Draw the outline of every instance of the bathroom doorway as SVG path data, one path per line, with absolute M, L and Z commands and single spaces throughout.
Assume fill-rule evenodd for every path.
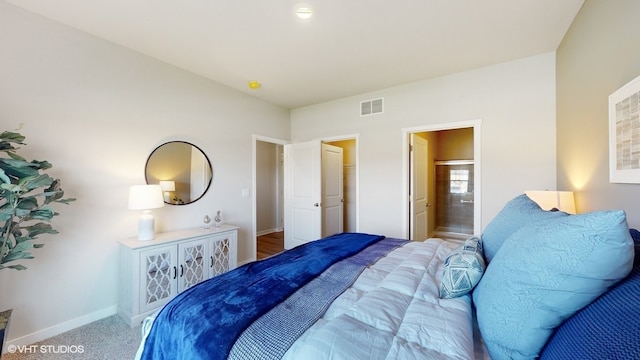
M 463 240 L 473 234 L 480 233 L 480 148 L 479 144 L 480 120 L 408 129 L 403 129 L 403 134 L 406 145 L 405 167 L 406 187 L 405 221 L 407 238 L 420 241 L 430 237 L 438 237 L 456 240 Z M 414 145 L 416 137 L 427 146 L 426 150 Z M 427 156 L 417 156 L 413 151 L 423 151 Z M 424 191 L 416 187 L 416 183 L 423 183 Z M 416 229 L 427 229 L 423 231 L 416 231 Z M 415 215 L 425 213 L 421 216 Z

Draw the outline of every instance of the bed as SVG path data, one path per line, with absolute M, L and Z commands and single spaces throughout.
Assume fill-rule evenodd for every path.
M 635 338 L 640 330 L 640 266 L 633 256 L 640 243 L 637 231 L 628 228 L 624 211 L 607 211 L 576 215 L 543 210 L 523 194 L 508 202 L 480 236 L 471 236 L 461 244 L 435 238 L 417 242 L 364 233 L 339 234 L 305 244 L 264 260 L 254 262 L 199 284 L 179 294 L 161 310 L 143 321 L 143 339 L 136 358 L 142 359 L 521 359 L 606 358 L 627 359 L 640 358 L 640 343 Z

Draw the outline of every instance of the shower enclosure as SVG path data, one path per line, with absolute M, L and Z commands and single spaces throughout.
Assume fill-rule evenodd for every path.
M 446 233 L 463 234 L 468 235 L 473 234 L 474 226 L 474 164 L 473 160 L 451 160 L 447 161 L 435 161 L 436 192 L 435 194 L 436 212 L 436 233 Z

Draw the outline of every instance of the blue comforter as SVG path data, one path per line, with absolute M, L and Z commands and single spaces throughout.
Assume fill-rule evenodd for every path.
M 254 262 L 199 284 L 179 294 L 160 311 L 147 337 L 141 359 L 225 359 L 238 336 L 254 321 L 335 263 L 353 255 L 384 238 L 383 236 L 353 233 L 344 233 L 302 245 L 293 249 L 262 261 Z

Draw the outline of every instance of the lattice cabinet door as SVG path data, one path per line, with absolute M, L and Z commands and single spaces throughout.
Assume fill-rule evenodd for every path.
M 206 261 L 206 251 L 207 239 L 200 239 L 179 244 L 178 250 L 179 254 L 178 285 L 178 293 L 208 278 L 208 271 Z
M 209 277 L 213 277 L 233 269 L 237 266 L 237 232 L 234 231 L 223 234 L 219 234 L 212 237 L 209 244 Z
M 140 295 L 140 307 L 141 311 L 146 311 L 154 309 L 167 303 L 171 298 L 177 294 L 177 247 L 173 245 L 141 251 L 140 256 L 142 271 L 140 273 L 141 294 Z
M 140 241 L 135 237 L 119 240 L 120 268 L 118 314 L 131 326 L 138 325 L 145 317 L 163 306 L 180 292 L 204 280 L 235 268 L 237 263 L 237 249 L 238 227 L 223 223 L 220 227 L 188 229 L 156 234 L 154 240 Z

